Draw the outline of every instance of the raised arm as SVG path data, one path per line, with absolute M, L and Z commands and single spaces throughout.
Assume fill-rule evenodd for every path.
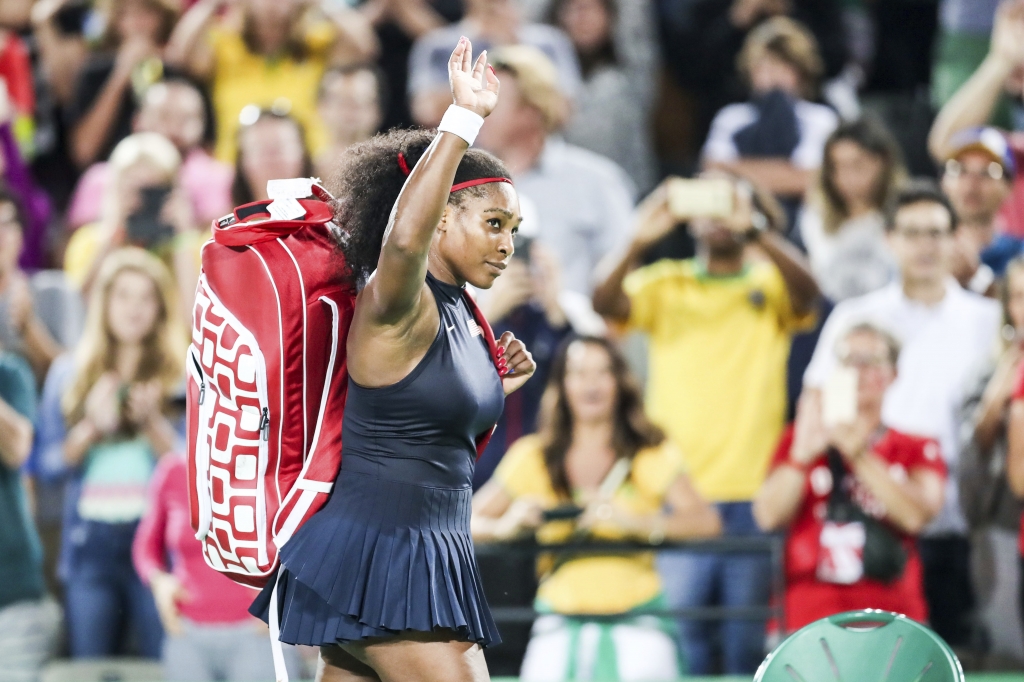
M 820 291 L 806 258 L 790 243 L 778 233 L 767 231 L 762 233 L 756 233 L 755 242 L 775 265 L 782 275 L 794 312 L 799 315 L 811 312 L 820 295 Z
M 395 204 L 384 238 L 376 272 L 360 295 L 360 305 L 365 307 L 361 316 L 365 321 L 381 326 L 394 326 L 410 319 L 424 296 L 428 252 L 438 225 L 446 214 L 448 197 L 458 166 L 468 147 L 467 142 L 453 133 L 443 132 L 436 137 L 412 171 Z M 487 67 L 485 51 L 473 64 L 471 43 L 463 37 L 449 59 L 449 75 L 455 104 L 482 116 L 489 114 L 497 102 L 498 81 L 492 70 Z
M 986 124 L 1003 91 L 1005 82 L 1015 69 L 1024 65 L 1024 0 L 1010 0 L 1001 4 L 997 11 L 992 33 L 990 51 L 980 66 L 939 112 L 931 129 L 928 140 L 929 151 L 935 159 L 940 160 L 946 157 L 950 140 L 954 134 L 963 129 Z
M 182 16 L 171 35 L 165 53 L 167 61 L 177 67 L 185 70 L 195 77 L 205 80 L 211 75 L 214 64 L 213 51 L 205 39 L 208 30 L 215 17 L 216 13 L 223 4 L 223 0 L 200 0 Z
M 642 264 L 643 255 L 656 243 L 670 232 L 678 223 L 668 210 L 668 200 L 667 183 L 663 182 L 637 206 L 634 220 L 635 226 L 633 239 L 624 251 L 612 252 L 598 267 L 598 281 L 593 294 L 593 306 L 596 313 L 613 320 L 626 321 L 630 314 L 630 300 L 623 288 L 623 283 L 627 275 Z
M 323 11 L 334 26 L 337 33 L 331 56 L 331 62 L 339 66 L 374 61 L 379 54 L 379 42 L 370 19 L 358 10 L 342 5 L 322 3 Z

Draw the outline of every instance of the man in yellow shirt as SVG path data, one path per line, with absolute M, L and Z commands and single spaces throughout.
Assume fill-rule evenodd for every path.
M 819 290 L 803 257 L 774 230 L 784 222 L 776 201 L 744 181 L 718 176 L 729 188 L 731 211 L 703 211 L 699 205 L 670 207 L 665 183 L 638 207 L 637 231 L 629 248 L 594 294 L 594 310 L 650 335 L 647 412 L 681 448 L 698 492 L 718 505 L 726 535 L 757 535 L 750 504 L 765 476 L 769 460 L 784 425 L 786 406 L 786 365 L 793 333 L 813 328 Z M 767 555 L 719 555 L 683 553 L 664 557 L 662 565 L 666 590 L 676 606 L 750 606 L 767 604 L 771 571 Z M 726 674 L 753 674 L 763 657 L 764 622 L 723 621 L 720 639 Z M 684 622 L 682 643 L 692 675 L 710 674 L 714 659 L 711 623 Z M 640 268 L 647 250 L 685 220 L 697 244 L 697 257 L 690 260 L 665 260 Z

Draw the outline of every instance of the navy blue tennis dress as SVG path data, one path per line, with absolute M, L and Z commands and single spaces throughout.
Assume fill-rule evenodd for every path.
M 471 483 L 476 458 L 475 437 L 496 423 L 503 409 L 504 391 L 485 342 L 459 287 L 438 281 L 428 273 L 427 279 L 441 315 L 438 334 L 421 362 L 400 382 L 383 388 L 365 388 L 350 380 L 344 416 L 342 465 L 334 491 L 326 505 L 303 525 L 281 551 L 278 591 L 281 642 L 320 646 L 416 631 L 449 628 L 466 640 L 488 646 L 501 641 L 486 602 L 470 535 Z M 273 587 L 270 583 L 257 598 L 249 611 L 266 621 Z

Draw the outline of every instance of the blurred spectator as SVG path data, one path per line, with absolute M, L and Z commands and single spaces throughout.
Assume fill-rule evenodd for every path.
M 565 121 L 568 105 L 559 85 L 555 67 L 539 49 L 524 45 L 499 48 L 489 55 L 490 62 L 501 79 L 502 95 L 477 140 L 477 144 L 498 156 L 509 168 L 516 182 L 517 191 L 530 199 L 537 209 L 538 222 L 537 240 L 551 249 L 558 259 L 565 288 L 586 295 L 591 293 L 595 268 L 603 256 L 626 242 L 636 188 L 620 167 L 601 156 L 567 143 L 556 135 Z
M 206 133 L 206 113 L 202 95 L 195 85 L 182 78 L 174 78 L 156 83 L 148 88 L 142 98 L 133 126 L 134 132 L 147 132 L 160 134 L 176 147 L 182 159 L 177 181 L 189 199 L 197 224 L 205 226 L 231 210 L 230 189 L 233 177 L 231 166 L 214 159 L 202 146 Z M 74 228 L 100 220 L 110 178 L 110 169 L 108 163 L 100 162 L 91 166 L 83 175 L 77 186 L 68 210 L 67 225 Z
M 358 65 L 353 67 L 333 68 L 326 71 L 319 85 L 317 102 L 318 112 L 327 134 L 327 145 L 316 157 L 316 173 L 318 177 L 329 178 L 337 173 L 342 155 L 349 146 L 367 140 L 380 130 L 387 101 L 384 74 L 372 65 Z
M 847 63 L 846 30 L 842 22 L 842 0 L 662 0 L 656 3 L 660 20 L 661 42 L 667 67 L 680 86 L 693 97 L 693 107 L 696 120 L 691 124 L 697 140 L 704 140 L 713 116 L 724 106 L 748 98 L 750 84 L 736 69 L 737 58 L 751 32 L 773 17 L 788 16 L 809 29 L 822 51 L 823 77 L 830 78 L 837 76 Z
M 162 635 L 154 600 L 133 569 L 131 547 L 136 528 L 148 504 L 147 487 L 157 458 L 175 448 L 176 433 L 165 413 L 168 399 L 181 388 L 185 337 L 176 314 L 176 294 L 170 273 L 157 258 L 138 248 L 124 248 L 106 258 L 92 291 L 85 333 L 73 356 L 63 356 L 54 363 L 41 400 L 38 430 L 48 438 L 36 444 L 43 453 L 61 449 L 72 478 L 66 493 L 60 568 L 66 595 L 66 618 L 72 657 L 99 657 L 120 654 L 128 633 L 141 656 L 158 658 Z
M 359 5 L 359 10 L 370 20 L 376 31 L 380 46 L 377 62 L 385 76 L 391 96 L 387 98 L 382 129 L 387 130 L 396 127 L 410 127 L 413 122 L 407 97 L 410 55 L 415 41 L 428 32 L 460 19 L 463 13 L 463 0 L 367 0 Z
M 1024 0 L 1008 0 L 1000 5 L 997 11 L 988 55 L 974 73 L 940 110 L 931 129 L 928 140 L 929 150 L 937 162 L 945 162 L 956 149 L 955 137 L 960 131 L 986 125 L 1004 91 L 1010 91 L 1015 98 L 1020 98 L 1024 81 Z M 1004 202 L 1000 215 L 1004 232 L 1024 238 L 1024 174 L 1014 177 L 1011 196 Z M 1016 167 L 1024 167 L 1024 131 L 1004 132 Z
M 28 456 L 33 440 L 33 421 L 36 409 L 35 379 L 27 363 L 19 356 L 0 349 L 0 660 L 2 664 L 1 678 L 18 682 L 29 682 L 37 680 L 43 664 L 55 650 L 60 623 L 60 613 L 56 603 L 45 598 L 41 548 L 31 516 L 22 483 L 21 467 Z
M 37 311 L 32 287 L 26 273 L 19 268 L 18 259 L 23 250 L 25 217 L 14 195 L 0 186 L 0 347 L 5 352 L 19 355 L 28 361 L 36 376 L 41 379 L 45 376 L 50 364 L 62 350 L 45 323 L 39 318 L 48 311 Z
M 1008 262 L 1021 253 L 1024 239 L 1002 233 L 998 214 L 1001 206 L 1011 191 L 1016 169 L 1013 156 L 1003 135 L 993 128 L 974 128 L 961 131 L 951 139 L 949 153 L 943 168 L 942 187 L 956 212 L 959 224 L 956 237 L 957 247 L 952 272 L 961 285 L 977 293 L 983 294 L 995 291 L 996 279 L 1001 278 Z
M 303 177 L 312 177 L 313 166 L 300 124 L 291 116 L 278 114 L 271 110 L 262 110 L 252 107 L 243 111 L 242 126 L 238 132 L 238 151 L 232 193 L 232 199 L 235 206 L 267 199 L 267 182 L 273 179 Z
M 932 628 L 954 647 L 966 644 L 970 636 L 969 615 L 973 605 L 966 520 L 960 507 L 957 486 L 959 443 L 959 411 L 969 373 L 995 348 L 1000 314 L 998 303 L 962 289 L 950 275 L 950 265 L 955 245 L 956 216 L 947 199 L 932 182 L 918 181 L 899 192 L 886 219 L 889 242 L 900 269 L 901 280 L 870 294 L 838 303 L 824 327 L 817 347 L 804 377 L 805 389 L 823 389 L 837 364 L 833 351 L 843 331 L 858 322 L 871 321 L 894 333 L 903 345 L 896 379 L 884 400 L 882 419 L 889 428 L 938 440 L 950 474 L 943 509 L 918 540 L 924 566 L 925 588 Z
M 516 253 L 501 277 L 497 279 L 486 297 L 481 297 L 481 307 L 498 337 L 509 330 L 529 348 L 537 367 L 531 380 L 519 390 L 506 396 L 504 409 L 487 448 L 474 468 L 474 487 L 478 487 L 489 479 L 508 448 L 522 437 L 535 432 L 542 398 L 556 352 L 573 329 L 563 307 L 559 265 L 554 254 L 531 238 L 517 236 Z
M 645 194 L 656 184 L 656 167 L 650 127 L 655 95 L 657 56 L 653 33 L 652 10 L 649 0 L 554 0 L 549 9 L 548 22 L 564 30 L 572 43 L 579 61 L 583 80 L 573 99 L 572 114 L 564 129 L 567 141 L 609 158 L 621 166 Z
M 927 622 L 921 563 L 914 538 L 942 508 L 947 472 L 935 441 L 908 435 L 887 427 L 882 418 L 882 404 L 886 391 L 895 379 L 900 343 L 890 334 L 870 324 L 859 324 L 844 333 L 834 351 L 838 365 L 856 373 L 855 393 L 836 400 L 852 399 L 857 411 L 850 420 L 829 424 L 820 394 L 809 392 L 800 401 L 796 423 L 784 433 L 767 479 L 754 500 L 754 514 L 760 527 L 769 532 L 786 530 L 786 583 L 783 632 L 788 634 L 818 619 L 846 611 L 870 608 L 899 612 L 921 622 Z
M 358 12 L 341 3 L 318 3 L 311 0 L 242 0 L 233 6 L 226 0 L 200 0 L 182 18 L 174 32 L 168 51 L 170 61 L 210 84 L 217 122 L 216 157 L 225 162 L 234 162 L 240 113 L 251 103 L 259 107 L 274 106 L 295 116 L 308 132 L 312 149 L 320 151 L 326 143 L 316 107 L 317 89 L 324 71 L 330 66 L 362 62 L 375 56 L 377 49 L 376 40 L 368 21 Z M 235 10 L 217 20 L 218 11 L 226 7 Z
M 119 143 L 111 155 L 109 163 L 110 174 L 99 222 L 84 226 L 74 232 L 66 249 L 64 267 L 67 278 L 84 293 L 88 293 L 107 254 L 127 245 L 142 247 L 161 257 L 172 270 L 181 301 L 181 314 L 184 320 L 191 320 L 194 293 L 199 271 L 199 252 L 208 232 L 198 229 L 188 200 L 179 183 L 181 159 L 173 144 L 157 133 L 136 133 Z
M 18 146 L 14 131 L 15 108 L 5 88 L 4 80 L 0 78 L 0 185 L 4 185 L 16 198 L 23 215 L 23 244 L 17 259 L 22 268 L 39 269 L 45 265 L 46 233 L 51 213 L 50 203 L 44 191 L 35 182 Z
M 819 290 L 803 257 L 777 233 L 783 222 L 780 208 L 771 196 L 746 182 L 711 174 L 709 178 L 730 179 L 733 210 L 727 217 L 691 216 L 688 226 L 698 245 L 695 260 L 665 260 L 637 269 L 646 251 L 686 218 L 669 212 L 667 182 L 644 200 L 637 212 L 637 231 L 626 253 L 616 259 L 612 272 L 595 290 L 594 310 L 650 335 L 650 351 L 647 393 L 647 411 L 683 452 L 699 493 L 717 504 L 727 536 L 758 535 L 750 503 L 762 483 L 775 444 L 783 430 L 786 408 L 786 362 L 793 334 L 813 327 Z M 696 607 L 716 604 L 737 607 L 767 605 L 771 570 L 766 555 L 725 555 L 684 552 L 663 555 L 662 571 L 673 606 Z M 764 656 L 764 622 L 732 619 L 721 622 L 722 658 L 726 674 L 753 673 Z M 713 643 L 718 623 L 684 621 L 683 648 L 691 675 L 711 674 L 714 664 Z
M 883 210 L 906 177 L 898 145 L 882 124 L 872 119 L 863 119 L 855 122 L 841 124 L 830 136 L 825 144 L 822 168 L 799 217 L 800 238 L 807 251 L 814 274 L 825 295 L 834 302 L 869 293 L 891 282 L 896 275 L 896 264 L 886 243 Z
M 716 115 L 702 153 L 703 167 L 723 169 L 746 177 L 779 197 L 800 199 L 810 186 L 814 171 L 821 165 L 825 141 L 838 124 L 837 115 L 829 108 L 809 101 L 816 96 L 823 66 L 814 37 L 801 25 L 785 17 L 776 17 L 760 25 L 748 35 L 738 61 L 739 69 L 750 84 L 751 100 L 745 103 L 728 105 Z
M 187 471 L 184 455 L 166 454 L 157 464 L 151 483 L 148 508 L 136 531 L 132 552 L 135 567 L 143 582 L 151 589 L 165 633 L 162 657 L 164 679 L 170 681 L 199 681 L 262 682 L 275 677 L 269 635 L 266 626 L 247 613 L 253 594 L 252 590 L 233 581 L 206 565 L 203 544 L 196 541 L 190 523 Z M 289 661 L 292 675 L 297 674 L 298 659 Z M 295 659 L 294 649 L 286 647 L 289 658 Z
M 475 50 L 491 52 L 498 47 L 520 44 L 534 47 L 544 53 L 555 67 L 556 87 L 570 99 L 574 97 L 580 87 L 580 70 L 572 43 L 560 30 L 548 25 L 523 23 L 521 15 L 520 0 L 465 0 L 466 14 L 460 22 L 430 31 L 417 40 L 409 57 L 409 72 L 408 93 L 413 119 L 417 124 L 428 127 L 437 126 L 451 100 L 447 66 L 453 45 L 463 36 L 471 40 Z M 494 65 L 493 55 L 490 61 Z
M 79 74 L 73 100 L 66 111 L 70 130 L 70 149 L 72 158 L 79 168 L 84 168 L 97 161 L 108 157 L 115 145 L 130 134 L 137 102 L 148 86 L 164 77 L 163 51 L 178 18 L 179 6 L 175 0 L 112 0 L 107 7 L 104 33 L 101 39 L 100 50 L 91 56 Z
M 542 433 L 524 438 L 515 443 L 489 483 L 474 496 L 473 533 L 475 542 L 506 541 L 535 532 L 541 544 L 591 540 L 634 540 L 651 544 L 717 535 L 722 525 L 717 513 L 693 489 L 680 453 L 644 415 L 640 389 L 629 374 L 624 358 L 608 340 L 585 336 L 568 344 L 558 354 L 545 395 Z M 536 596 L 536 608 L 546 614 L 535 622 L 520 677 L 530 682 L 583 679 L 676 680 L 679 676 L 675 645 L 670 636 L 671 625 L 642 615 L 613 622 L 563 617 L 555 614 L 627 614 L 635 610 L 665 607 L 665 599 L 652 554 L 557 556 L 545 571 Z
M 1019 657 L 1024 644 L 1016 596 L 1020 579 L 1018 540 L 1023 505 L 1012 495 L 1007 479 L 1007 418 L 1018 378 L 1024 341 L 1024 259 L 1018 257 L 1008 264 L 1000 288 L 1003 307 L 1002 352 L 989 358 L 976 369 L 968 383 L 961 411 L 965 426 L 960 433 L 961 446 L 958 477 L 961 508 L 970 527 L 975 567 L 984 566 L 972 576 L 978 596 L 980 621 L 986 626 L 992 653 Z
M 36 55 L 35 93 L 36 109 L 32 166 L 33 174 L 46 190 L 54 206 L 62 210 L 66 207 L 78 176 L 78 169 L 71 157 L 69 137 L 70 133 L 66 113 L 74 97 L 79 74 L 88 59 L 90 49 L 85 37 L 86 26 L 93 11 L 86 0 L 40 0 L 32 5 L 32 34 Z M 55 244 L 56 250 L 61 249 L 61 244 Z

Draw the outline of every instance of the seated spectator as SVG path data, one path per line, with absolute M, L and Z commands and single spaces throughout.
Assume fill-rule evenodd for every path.
M 199 252 L 208 232 L 198 228 L 188 200 L 179 184 L 181 158 L 174 146 L 165 138 L 155 133 L 135 133 L 121 142 L 110 156 L 110 177 L 99 222 L 84 226 L 74 232 L 66 248 L 64 268 L 67 278 L 84 293 L 88 293 L 107 255 L 127 245 L 142 247 L 161 257 L 172 270 L 179 292 L 182 319 L 191 320 L 193 298 L 200 265 Z
M 947 199 L 931 181 L 918 181 L 899 191 L 886 217 L 889 242 L 900 269 L 900 280 L 870 294 L 838 303 L 826 322 L 804 379 L 805 391 L 823 389 L 837 362 L 833 351 L 843 332 L 855 323 L 869 321 L 893 332 L 902 344 L 897 376 L 885 397 L 882 418 L 887 427 L 903 432 L 933 438 L 938 442 L 950 474 L 943 509 L 918 540 L 924 568 L 925 591 L 931 627 L 953 646 L 965 645 L 970 639 L 969 615 L 973 606 L 967 526 L 959 502 L 957 484 L 961 415 L 959 410 L 970 371 L 983 361 L 996 345 L 1000 313 L 998 303 L 962 289 L 950 275 L 950 264 L 955 243 L 956 216 Z
M 185 335 L 176 314 L 176 294 L 170 273 L 156 257 L 138 248 L 123 248 L 106 257 L 91 293 L 85 333 L 73 356 L 62 356 L 51 367 L 40 405 L 39 428 L 48 438 L 36 445 L 43 454 L 60 448 L 72 480 L 67 489 L 59 572 L 65 586 L 65 607 L 70 655 L 75 658 L 111 656 L 120 653 L 130 634 L 140 656 L 159 658 L 162 634 L 154 601 L 132 567 L 132 542 L 138 523 L 148 505 L 147 489 L 157 458 L 174 449 L 177 434 L 167 416 L 168 401 L 182 386 Z
M 942 508 L 947 471 L 935 441 L 905 434 L 884 425 L 881 406 L 887 389 L 895 379 L 899 344 L 892 335 L 870 324 L 860 324 L 845 333 L 834 351 L 838 365 L 856 372 L 856 413 L 849 421 L 827 424 L 820 394 L 810 392 L 801 399 L 795 424 L 784 433 L 766 480 L 754 500 L 754 515 L 760 527 L 767 532 L 787 531 L 785 556 L 786 576 L 783 632 L 792 632 L 820 618 L 847 611 L 872 608 L 898 612 L 921 622 L 927 622 L 921 564 L 915 538 Z
M 798 222 L 801 240 L 807 251 L 812 269 L 826 297 L 835 302 L 874 291 L 891 282 L 896 275 L 896 264 L 886 243 L 883 211 L 906 175 L 898 145 L 883 125 L 869 118 L 840 125 L 825 143 L 822 167 L 816 184 L 802 210 Z
M 232 200 L 235 206 L 267 199 L 267 182 L 273 179 L 303 177 L 312 177 L 313 166 L 305 140 L 303 129 L 297 120 L 287 115 L 252 107 L 244 110 L 242 125 L 238 132 L 238 152 L 232 190 Z
M 38 269 L 46 266 L 46 234 L 51 212 L 50 202 L 44 190 L 35 183 L 29 167 L 21 153 L 14 131 L 16 109 L 8 94 L 4 80 L 0 77 L 0 182 L 17 200 L 23 213 L 23 246 L 18 258 L 20 266 L 27 269 Z
M 555 66 L 539 49 L 527 46 L 502 47 L 489 54 L 490 63 L 501 79 L 502 93 L 497 105 L 479 134 L 477 144 L 498 156 L 510 169 L 520 194 L 529 198 L 536 209 L 538 222 L 537 239 L 555 254 L 561 267 L 564 288 L 590 296 L 595 268 L 604 255 L 626 243 L 635 193 L 634 185 L 618 165 L 601 156 L 567 143 L 557 136 L 565 120 L 568 104 L 560 88 Z
M 663 541 L 717 536 L 722 524 L 716 512 L 694 491 L 680 453 L 644 415 L 639 387 L 629 375 L 625 360 L 609 341 L 585 336 L 566 345 L 558 356 L 547 387 L 541 434 L 523 438 L 513 446 L 491 479 L 474 497 L 472 527 L 475 542 L 505 541 L 535 533 L 540 543 L 561 543 L 573 541 L 633 540 L 657 545 Z M 563 617 L 556 614 L 624 615 L 666 605 L 653 554 L 558 556 L 542 576 L 536 599 L 537 610 L 549 614 L 536 620 L 519 678 L 527 682 L 580 679 L 582 670 L 594 671 L 586 679 L 674 680 L 680 677 L 674 642 L 666 632 L 671 626 L 639 615 L 614 622 Z M 596 646 L 589 646 L 572 633 L 596 629 Z M 566 511 L 562 520 L 544 516 Z
M 168 681 L 203 680 L 230 680 L 234 682 L 264 682 L 275 677 L 268 629 L 247 612 L 253 597 L 252 590 L 231 580 L 208 566 L 204 558 L 203 544 L 196 541 L 190 523 L 187 471 L 184 455 L 166 454 L 157 464 L 151 482 L 148 507 L 135 535 L 132 551 L 136 572 L 152 592 L 165 634 L 162 656 L 163 676 Z M 285 647 L 291 675 L 298 675 L 298 661 L 293 647 Z
M 1017 651 L 1023 642 L 1017 599 L 1006 600 L 1005 595 L 1016 594 L 1021 577 L 1018 542 L 1023 504 L 1011 492 L 1007 478 L 1008 419 L 1024 352 L 1024 258 L 1018 257 L 1008 263 L 1000 288 L 1004 323 L 1000 349 L 976 368 L 967 384 L 961 412 L 964 425 L 959 434 L 961 447 L 958 471 L 958 484 L 961 506 L 971 531 L 972 552 L 988 558 L 986 570 L 975 572 L 973 578 L 979 604 L 978 622 L 985 626 L 992 653 Z
M 330 66 L 364 62 L 376 56 L 376 39 L 367 20 L 344 3 L 319 3 L 315 5 L 284 0 L 243 0 L 237 4 L 224 0 L 200 0 L 184 15 L 176 28 L 168 49 L 169 59 L 195 77 L 209 83 L 217 124 L 216 158 L 229 163 L 235 160 L 239 115 L 247 105 L 284 107 L 292 113 L 309 133 L 312 148 L 319 152 L 326 143 L 316 107 L 317 88 L 324 72 Z M 236 10 L 217 19 L 218 12 L 225 7 Z
M 530 381 L 518 390 L 505 398 L 505 406 L 487 447 L 474 468 L 474 488 L 478 487 L 488 480 L 510 446 L 521 438 L 536 431 L 541 401 L 556 353 L 573 328 L 566 313 L 557 259 L 551 252 L 531 238 L 519 237 L 525 232 L 522 224 L 515 248 L 515 255 L 501 276 L 480 300 L 480 305 L 498 338 L 507 330 L 527 345 L 537 366 Z
M 69 144 L 73 160 L 81 169 L 108 157 L 116 145 L 130 134 L 138 97 L 148 86 L 162 78 L 165 72 L 163 52 L 179 14 L 179 4 L 174 0 L 113 0 L 106 7 L 105 30 L 100 42 L 100 49 L 91 56 L 79 74 L 73 99 L 66 113 L 70 130 Z
M 1014 99 L 1020 99 L 1024 61 L 1024 0 L 1008 0 L 999 4 L 992 31 L 989 51 L 983 62 L 971 76 L 943 106 L 936 117 L 928 138 L 928 149 L 937 163 L 944 163 L 957 148 L 954 138 L 960 131 L 987 125 L 1006 89 L 1012 90 Z M 1003 231 L 1017 237 L 1024 237 L 1024 173 L 1012 179 L 1012 189 L 1000 212 Z M 1003 131 L 1016 168 L 1024 168 L 1024 130 Z
M 202 145 L 206 134 L 206 113 L 202 95 L 195 85 L 184 79 L 175 78 L 156 83 L 148 88 L 143 96 L 134 123 L 134 132 L 158 133 L 175 145 L 182 159 L 178 180 L 190 203 L 198 224 L 207 226 L 231 210 L 230 188 L 233 177 L 232 167 L 212 158 Z M 67 223 L 71 229 L 99 220 L 109 181 L 110 169 L 107 163 L 99 162 L 91 166 L 83 175 L 77 186 L 68 210 Z
M 738 61 L 739 68 L 750 84 L 751 100 L 745 103 L 728 105 L 716 114 L 701 155 L 704 168 L 724 169 L 751 180 L 781 198 L 800 199 L 811 185 L 814 171 L 820 166 L 826 140 L 839 123 L 836 114 L 826 106 L 813 103 L 823 68 L 815 39 L 803 26 L 785 17 L 775 17 L 760 25 L 748 35 Z
M 384 76 L 382 72 L 370 65 L 359 65 L 353 67 L 329 69 L 323 76 L 318 90 L 317 109 L 327 134 L 327 145 L 316 157 L 316 175 L 327 179 L 337 173 L 341 157 L 345 150 L 353 144 L 367 140 L 380 130 L 386 105 Z
M 681 449 L 698 491 L 718 507 L 726 536 L 760 535 L 751 512 L 751 501 L 764 479 L 773 448 L 783 430 L 786 412 L 786 366 L 793 334 L 814 327 L 819 290 L 802 255 L 778 233 L 784 223 L 783 212 L 771 195 L 744 180 L 708 173 L 731 184 L 733 211 L 728 217 L 690 216 L 689 229 L 697 244 L 697 257 L 689 260 L 663 260 L 641 268 L 645 253 L 674 229 L 680 220 L 669 211 L 667 183 L 663 183 L 638 207 L 635 234 L 627 250 L 611 264 L 610 273 L 594 292 L 595 311 L 649 335 L 650 341 L 646 411 Z M 739 607 L 767 605 L 772 571 L 767 556 L 672 552 L 661 556 L 666 588 L 674 607 L 730 606 Z M 708 675 L 714 668 L 716 639 L 720 641 L 726 674 L 753 674 L 764 656 L 764 621 L 728 619 L 718 622 L 683 621 L 682 644 L 691 675 Z
M 558 88 L 570 98 L 574 97 L 580 85 L 580 70 L 572 44 L 560 30 L 547 25 L 522 22 L 520 0 L 465 0 L 465 16 L 460 22 L 432 30 L 416 40 L 409 58 L 408 94 L 413 120 L 421 126 L 432 127 L 437 125 L 451 101 L 448 80 L 447 65 L 452 47 L 463 35 L 472 42 L 476 50 L 492 52 L 499 46 L 526 45 L 540 50 L 553 64 Z
M 564 130 L 566 140 L 610 159 L 620 165 L 644 193 L 650 191 L 656 183 L 651 120 L 654 105 L 657 57 L 651 6 L 647 0 L 556 0 L 550 4 L 548 22 L 564 31 L 572 43 L 581 67 L 582 82 L 573 99 L 572 113 Z
M 997 280 L 1003 276 L 1007 263 L 1021 253 L 1024 239 L 1006 234 L 1000 229 L 999 210 L 1011 191 L 1015 173 L 1014 159 L 1003 135 L 992 127 L 961 130 L 951 141 L 948 157 L 943 168 L 942 187 L 958 216 L 957 247 L 952 273 L 963 286 L 977 293 L 995 295 Z
M 13 680 L 37 680 L 47 659 L 55 653 L 60 626 L 60 611 L 56 603 L 45 597 L 41 548 L 23 487 L 21 469 L 29 454 L 33 439 L 33 422 L 36 410 L 36 383 L 29 365 L 17 355 L 0 349 L 0 658 L 3 678 Z
M 48 311 L 37 311 L 33 289 L 26 273 L 19 268 L 18 259 L 24 248 L 24 235 L 25 217 L 16 198 L 0 185 L 0 346 L 5 352 L 19 355 L 28 361 L 35 374 L 40 380 L 45 377 L 50 364 L 62 350 L 40 315 Z

